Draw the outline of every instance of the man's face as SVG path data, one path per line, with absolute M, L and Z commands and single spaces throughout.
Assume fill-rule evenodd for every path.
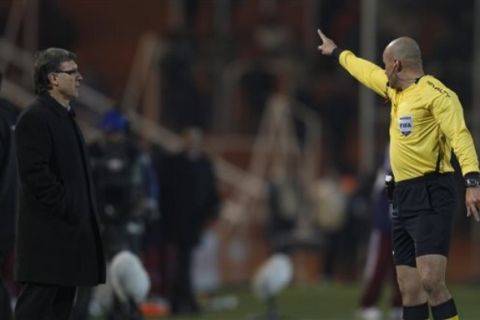
M 52 73 L 53 74 L 52 85 L 52 89 L 57 91 L 58 94 L 62 95 L 65 99 L 69 100 L 78 97 L 78 91 L 80 83 L 83 79 L 80 73 L 79 73 L 77 64 L 72 60 L 66 61 L 60 64 L 60 66 L 58 70 Z

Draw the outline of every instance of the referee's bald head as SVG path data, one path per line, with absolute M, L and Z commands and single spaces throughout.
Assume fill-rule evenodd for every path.
M 395 59 L 401 61 L 404 66 L 408 65 L 413 67 L 422 65 L 422 57 L 420 48 L 417 42 L 413 39 L 409 37 L 400 37 L 390 42 L 386 47 L 385 52 Z

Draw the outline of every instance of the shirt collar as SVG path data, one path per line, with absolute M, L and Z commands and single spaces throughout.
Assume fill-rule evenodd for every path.
M 45 105 L 59 116 L 67 117 L 70 114 L 74 115 L 74 113 L 73 109 L 70 105 L 66 107 L 61 104 L 55 99 L 48 94 L 45 94 L 41 96 L 40 95 L 39 99 Z

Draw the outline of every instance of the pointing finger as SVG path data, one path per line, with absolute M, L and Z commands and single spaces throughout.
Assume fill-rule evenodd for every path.
M 322 40 L 323 41 L 325 41 L 327 37 L 325 35 L 320 29 L 317 29 L 317 32 L 320 37 Z

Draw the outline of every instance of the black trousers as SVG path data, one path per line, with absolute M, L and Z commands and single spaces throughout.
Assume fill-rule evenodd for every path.
M 89 306 L 94 290 L 92 287 L 78 287 L 77 290 L 76 298 L 75 300 L 71 320 L 87 320 L 89 317 Z
M 25 283 L 23 286 L 18 298 L 15 308 L 15 320 L 66 320 L 70 319 L 72 311 L 74 298 L 76 293 L 76 287 L 70 286 L 60 286 L 48 285 L 29 283 Z
M 2 279 L 2 277 L 0 274 L 0 319 L 6 319 L 8 320 L 12 319 L 12 312 L 10 299 L 10 295 Z M 4 250 L 0 249 L 0 273 L 3 269 L 3 266 L 8 252 Z
M 174 270 L 172 280 L 170 298 L 172 313 L 176 314 L 187 313 L 195 313 L 199 311 L 199 307 L 194 295 L 192 285 L 191 271 L 192 261 L 192 255 L 194 247 L 192 244 L 185 244 L 181 243 L 174 246 L 176 251 L 175 256 Z

